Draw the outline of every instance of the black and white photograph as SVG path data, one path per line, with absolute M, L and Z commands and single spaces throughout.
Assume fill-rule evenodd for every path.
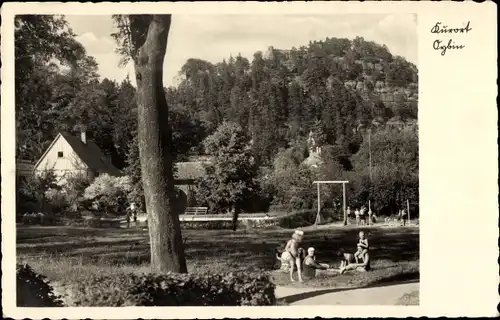
M 314 306 L 389 306 L 410 307 L 420 305 L 420 254 L 419 103 L 419 14 L 415 12 L 378 13 L 266 14 L 204 14 L 174 13 L 100 14 L 80 12 L 69 14 L 17 14 L 14 19 L 15 197 L 16 307 L 51 307 Z M 447 55 L 458 54 L 449 48 Z
M 382 304 L 419 304 L 418 87 L 416 15 L 350 15 L 334 16 L 176 15 L 131 15 L 97 16 L 20 15 L 15 18 L 16 79 L 17 199 L 16 217 L 18 276 L 44 275 L 51 283 L 54 300 L 36 300 L 29 285 L 17 287 L 19 306 L 100 306 L 151 305 L 172 306 Z M 155 294 L 143 298 L 142 293 L 165 282 Z M 396 28 L 400 34 L 386 34 Z

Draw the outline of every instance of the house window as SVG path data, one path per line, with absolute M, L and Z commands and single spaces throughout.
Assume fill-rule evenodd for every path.
M 58 157 L 58 158 L 62 158 L 63 157 L 63 153 L 64 152 L 60 151 L 57 153 Z

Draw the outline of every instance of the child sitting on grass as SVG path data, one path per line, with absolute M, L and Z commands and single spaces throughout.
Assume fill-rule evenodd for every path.
M 368 241 L 368 240 L 365 236 L 363 231 L 360 231 L 359 234 L 359 241 L 357 245 L 357 251 L 354 255 L 354 257 L 357 265 L 359 262 L 359 258 L 362 257 L 364 261 L 364 257 L 366 253 L 367 253 L 369 248 Z

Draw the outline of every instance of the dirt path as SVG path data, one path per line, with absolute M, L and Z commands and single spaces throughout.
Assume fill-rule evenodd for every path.
M 299 288 L 277 287 L 275 292 L 278 298 L 282 298 L 291 305 L 396 305 L 398 300 L 404 295 L 419 290 L 419 282 L 413 282 L 407 283 L 368 288 L 356 289 L 341 289 L 337 288 L 333 289 Z

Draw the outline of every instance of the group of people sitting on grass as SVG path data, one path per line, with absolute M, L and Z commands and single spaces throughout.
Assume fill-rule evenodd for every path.
M 357 250 L 354 254 L 341 252 L 338 253 L 341 259 L 339 269 L 324 263 L 317 263 L 315 255 L 315 249 L 312 247 L 308 248 L 307 253 L 304 249 L 300 247 L 303 237 L 304 231 L 296 230 L 286 245 L 285 250 L 281 253 L 281 257 L 277 252 L 277 258 L 281 263 L 281 271 L 290 273 L 290 281 L 294 282 L 293 274 L 296 266 L 299 282 L 303 281 L 303 276 L 308 279 L 313 278 L 319 274 L 324 273 L 329 273 L 338 272 L 340 275 L 349 270 L 355 270 L 361 272 L 365 272 L 370 270 L 370 258 L 368 241 L 363 231 L 359 231 L 359 240 L 357 244 Z

